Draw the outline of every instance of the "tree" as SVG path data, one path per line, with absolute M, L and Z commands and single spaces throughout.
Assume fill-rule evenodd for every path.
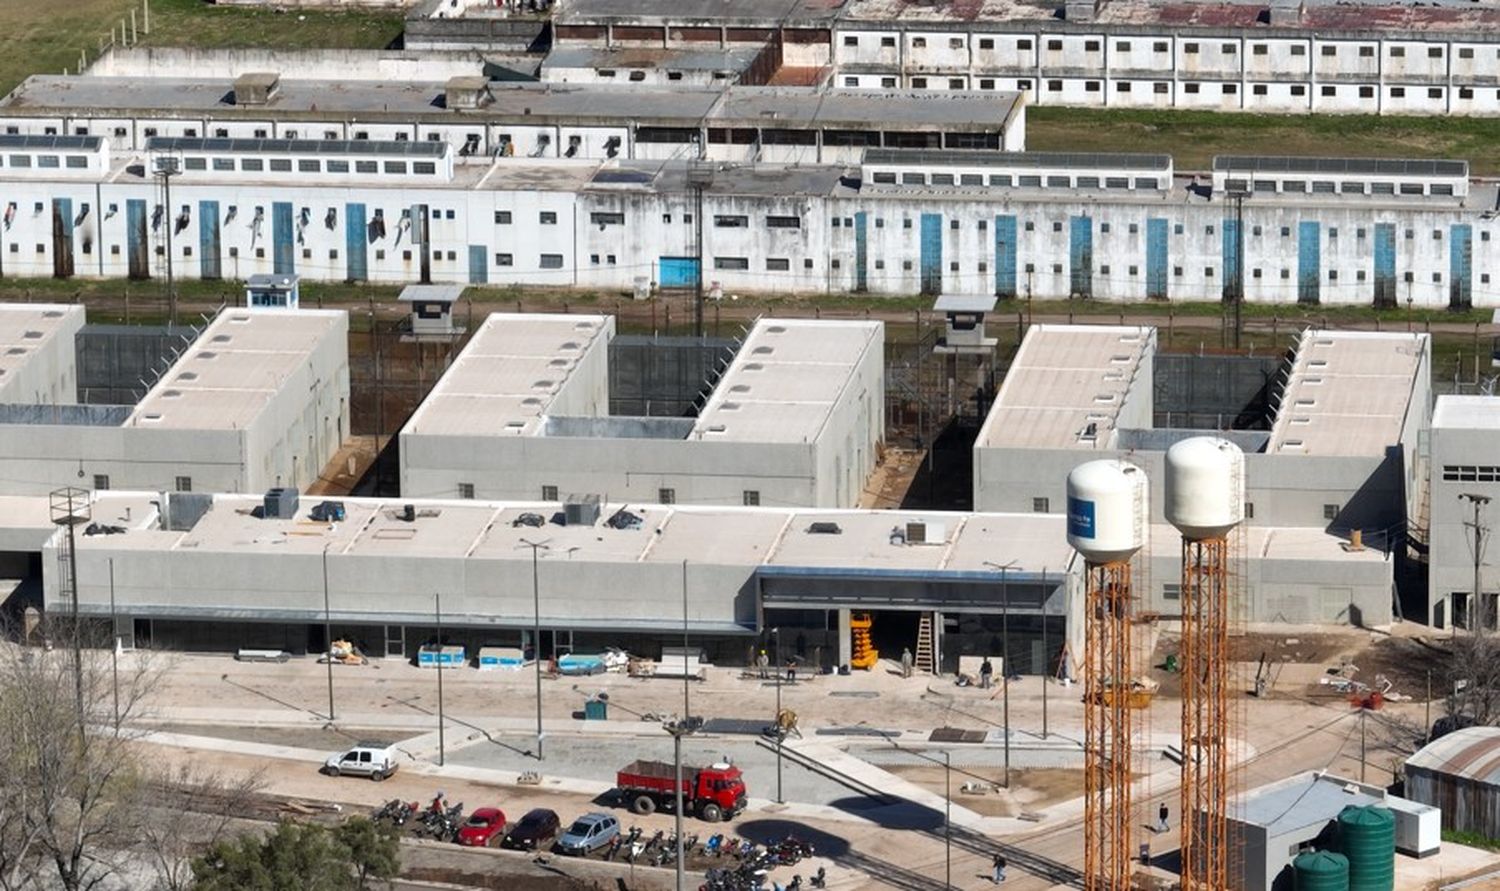
M 156 870 L 160 891 L 186 891 L 193 886 L 192 858 L 205 848 L 222 840 L 232 819 L 245 814 L 263 783 L 260 772 L 231 782 L 214 773 L 186 766 L 148 774 L 148 784 L 155 793 L 156 803 L 150 818 L 140 821 L 138 833 L 139 846 Z
M 118 675 L 113 671 L 109 651 L 82 647 L 85 631 L 53 625 L 50 638 L 62 644 L 51 651 L 0 641 L 0 889 L 9 890 L 58 884 L 66 891 L 87 891 L 115 871 L 113 857 L 133 843 L 142 802 L 138 754 L 131 745 L 137 734 L 128 727 L 160 675 L 148 657 L 132 653 Z
M 268 836 L 243 835 L 235 840 L 220 842 L 192 864 L 197 891 L 348 891 L 353 888 L 353 876 L 344 853 L 333 841 L 329 832 L 318 826 L 283 822 Z
M 1480 724 L 1494 724 L 1500 717 L 1500 638 L 1475 634 L 1453 638 L 1446 676 L 1447 686 L 1446 704 L 1449 715 L 1470 717 Z
M 353 817 L 340 825 L 335 832 L 336 838 L 348 853 L 355 872 L 356 888 L 360 891 L 367 891 L 371 879 L 389 880 L 395 877 L 399 870 L 399 839 L 394 826 L 384 823 L 377 823 L 365 817 Z

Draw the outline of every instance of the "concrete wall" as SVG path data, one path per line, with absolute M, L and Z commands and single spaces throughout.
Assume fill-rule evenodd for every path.
M 30 308 L 40 311 L 58 313 L 61 317 L 51 321 L 56 324 L 56 331 L 39 346 L 30 347 L 31 354 L 21 366 L 9 369 L 0 380 L 0 404 L 64 405 L 77 403 L 78 380 L 75 340 L 85 321 L 85 311 L 83 306 L 50 306 L 36 305 Z
M 280 381 L 279 387 L 245 434 L 242 460 L 246 465 L 239 489 L 193 487 L 199 491 L 259 491 L 275 486 L 287 485 L 300 489 L 314 483 L 350 431 L 350 376 L 348 364 L 348 315 L 339 310 L 336 323 L 311 352 L 306 362 Z
M 885 438 L 884 408 L 885 404 L 883 351 L 884 329 L 883 324 L 856 365 L 814 444 L 816 469 L 816 505 L 830 507 L 852 507 L 858 504 L 865 482 L 875 469 L 877 445 Z M 783 503 L 763 500 L 761 504 Z
M 483 74 L 484 60 L 478 52 L 465 51 L 346 50 L 342 49 L 278 50 L 255 48 L 213 49 L 171 47 L 114 48 L 99 56 L 84 73 L 92 76 L 145 78 L 235 78 L 247 73 L 276 72 L 290 78 L 320 80 L 441 82 L 455 76 L 477 76 Z M 406 0 L 369 0 L 389 6 L 403 5 Z M 349 0 L 311 0 L 332 5 L 345 5 Z M 281 0 L 276 5 L 291 5 Z

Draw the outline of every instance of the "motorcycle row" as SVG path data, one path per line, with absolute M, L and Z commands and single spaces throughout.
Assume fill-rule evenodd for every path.
M 461 802 L 445 808 L 446 802 L 437 797 L 425 809 L 416 801 L 407 802 L 394 798 L 372 814 L 371 819 L 376 822 L 388 822 L 400 831 L 407 823 L 414 822 L 413 833 L 417 835 L 426 835 L 439 841 L 452 842 L 457 840 L 459 829 L 463 823 L 464 808 Z

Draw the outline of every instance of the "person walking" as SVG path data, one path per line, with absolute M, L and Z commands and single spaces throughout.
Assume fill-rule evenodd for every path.
M 764 648 L 761 648 L 756 658 L 756 663 L 758 670 L 759 678 L 765 680 L 768 676 L 769 658 Z
M 908 679 L 912 676 L 913 666 L 913 657 L 909 647 L 903 649 L 901 660 L 902 677 Z
M 993 671 L 993 666 L 989 658 L 986 656 L 982 663 L 979 671 L 981 684 L 981 689 L 989 689 L 991 686 Z
M 1166 802 L 1162 802 L 1159 806 L 1157 832 L 1165 832 L 1169 831 L 1169 809 Z
M 993 883 L 998 884 L 1004 882 L 1006 877 L 1005 872 L 1007 864 L 1007 860 L 1002 853 L 997 853 L 993 860 Z

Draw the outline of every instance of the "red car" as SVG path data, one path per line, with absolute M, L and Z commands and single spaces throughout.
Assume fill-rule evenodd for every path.
M 457 840 L 460 845 L 482 847 L 490 846 L 504 836 L 507 823 L 504 813 L 498 808 L 487 807 L 474 810 L 468 819 L 459 830 Z

